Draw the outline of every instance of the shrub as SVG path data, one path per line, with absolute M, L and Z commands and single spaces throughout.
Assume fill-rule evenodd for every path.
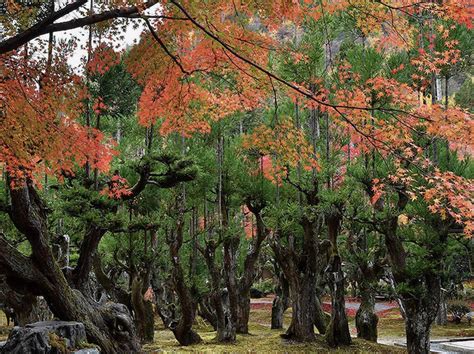
M 462 301 L 453 301 L 455 302 L 451 302 L 448 306 L 448 312 L 451 314 L 453 322 L 459 324 L 464 316 L 470 312 L 470 308 L 468 304 L 466 302 Z

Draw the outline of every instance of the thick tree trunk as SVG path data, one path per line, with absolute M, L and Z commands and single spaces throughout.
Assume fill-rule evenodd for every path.
M 131 301 L 134 312 L 134 320 L 137 330 L 137 334 L 143 343 L 149 343 L 153 342 L 154 332 L 154 320 L 152 303 L 144 298 L 145 291 L 148 289 L 148 282 L 146 281 L 147 275 L 143 276 L 145 277 L 137 276 L 133 277 L 131 289 Z
M 292 308 L 292 321 L 286 333 L 281 337 L 287 339 L 304 342 L 315 340 L 314 325 L 313 306 L 314 304 L 312 300 L 314 289 L 314 283 L 310 282 L 302 282 L 298 279 L 289 279 Z
M 406 315 L 405 323 L 406 331 L 408 353 L 413 354 L 421 354 L 430 353 L 430 332 L 431 326 L 436 317 L 441 294 L 441 283 L 439 274 L 428 273 L 422 278 L 423 286 L 427 291 L 427 293 L 416 298 L 406 298 L 402 300 L 404 304 Z
M 42 321 L 52 320 L 53 316 L 44 298 L 36 296 L 30 293 L 21 294 L 11 288 L 6 282 L 6 277 L 2 274 L 0 277 L 0 304 L 2 309 L 7 316 L 7 321 L 12 319 L 15 325 L 24 326 L 27 324 Z
M 429 310 L 420 306 L 420 304 L 416 304 L 414 300 L 412 304 L 406 304 L 407 316 L 405 322 L 408 354 L 430 354 L 430 330 L 432 319 L 430 320 Z
M 250 289 L 245 289 L 239 293 L 238 304 L 238 308 L 236 324 L 236 329 L 237 333 L 244 334 L 248 334 L 249 332 L 248 326 L 250 313 Z
M 211 288 L 210 297 L 216 316 L 217 334 L 216 338 L 218 342 L 235 342 L 236 338 L 236 329 L 229 306 L 225 306 L 225 301 L 224 296 L 228 295 L 222 293 L 220 285 L 220 274 L 216 267 L 215 260 L 215 252 L 217 245 L 212 241 L 208 241 L 206 248 L 203 253 L 210 274 Z
M 344 285 L 344 275 L 342 271 L 340 257 L 336 254 L 333 259 L 330 271 L 332 292 L 331 290 L 332 300 L 332 304 L 331 319 L 327 329 L 326 338 L 327 343 L 332 347 L 336 347 L 340 345 L 351 345 L 351 340 L 347 317 L 345 312 Z
M 278 241 L 271 244 L 275 254 L 275 257 L 287 280 L 289 285 L 292 309 L 292 321 L 287 331 L 282 337 L 302 342 L 315 340 L 314 326 L 316 322 L 318 329 L 323 334 L 326 328 L 325 321 L 325 317 L 316 294 L 317 278 L 323 266 L 327 251 L 329 246 L 327 241 L 321 242 L 317 241 L 318 226 L 307 218 L 303 218 L 302 223 L 304 231 L 304 245 L 300 253 L 295 252 L 293 246 L 287 247 L 279 246 Z
M 232 319 L 232 317 L 229 306 L 225 306 L 223 297 L 227 296 L 220 291 L 213 291 L 211 297 L 215 308 L 217 321 L 217 342 L 235 342 L 236 338 L 236 328 Z
M 23 293 L 30 293 L 36 295 L 43 295 L 54 315 L 62 320 L 71 321 L 78 321 L 84 323 L 87 335 L 89 341 L 99 345 L 104 353 L 129 352 L 139 351 L 139 345 L 136 339 L 133 323 L 126 307 L 118 304 L 109 304 L 102 306 L 87 299 L 78 291 L 71 288 L 56 261 L 49 243 L 49 238 L 46 220 L 46 209 L 37 193 L 29 183 L 21 187 L 10 191 L 12 204 L 10 216 L 17 229 L 25 235 L 31 245 L 32 257 L 26 257 L 19 252 L 0 237 L 0 268 L 7 274 L 7 283 L 13 288 Z
M 440 299 L 438 311 L 436 317 L 436 324 L 439 325 L 443 325 L 443 326 L 447 325 L 448 321 L 447 304 L 445 291 L 441 289 L 440 298 Z
M 283 317 L 284 313 L 287 309 L 289 307 L 290 301 L 289 285 L 286 279 L 283 274 L 279 274 L 278 278 L 279 280 L 279 284 L 276 289 L 276 296 L 273 301 L 272 308 L 271 329 L 279 329 L 283 328 Z
M 356 314 L 356 319 L 357 337 L 365 339 L 370 341 L 377 342 L 377 331 L 378 317 L 375 313 L 375 298 L 373 292 L 369 287 L 363 283 L 360 285 L 361 297 L 361 304 Z
M 337 243 L 337 238 L 339 234 L 342 219 L 342 215 L 337 211 L 335 214 L 329 215 L 327 219 L 328 231 L 328 236 L 331 243 L 332 253 L 331 261 L 328 268 L 331 290 L 332 305 L 331 318 L 326 335 L 326 341 L 330 347 L 335 347 L 341 345 L 351 345 L 351 340 L 347 317 L 345 310 L 345 297 L 344 274 L 342 270 L 342 262 L 338 252 Z
M 106 231 L 98 226 L 90 224 L 88 227 L 80 248 L 77 265 L 73 271 L 73 279 L 74 287 L 79 290 L 84 294 L 93 298 L 92 292 L 89 286 L 89 280 L 90 274 L 93 268 L 93 261 L 95 257 L 99 243 Z

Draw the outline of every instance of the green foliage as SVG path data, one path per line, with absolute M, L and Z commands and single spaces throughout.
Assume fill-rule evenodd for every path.
M 455 100 L 457 104 L 472 113 L 474 112 L 474 83 L 472 79 L 468 77 L 464 82 L 460 89 L 455 95 Z

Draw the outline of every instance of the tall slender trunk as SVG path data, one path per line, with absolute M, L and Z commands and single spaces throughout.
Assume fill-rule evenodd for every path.
M 196 309 L 196 305 L 192 298 L 190 291 L 187 285 L 182 266 L 179 252 L 181 248 L 183 240 L 183 222 L 184 212 L 182 202 L 182 195 L 176 199 L 179 206 L 178 218 L 175 230 L 171 231 L 167 241 L 169 245 L 170 256 L 172 263 L 172 278 L 175 291 L 179 300 L 180 310 L 180 317 L 177 323 L 173 322 L 171 328 L 176 338 L 181 345 L 191 345 L 201 342 L 202 340 L 198 333 L 194 331 L 192 327 L 195 319 Z
M 342 270 L 342 263 L 337 248 L 337 239 L 340 227 L 342 216 L 337 211 L 337 214 L 329 216 L 327 221 L 328 227 L 328 233 L 332 248 L 332 257 L 331 262 L 328 268 L 329 273 L 332 299 L 331 321 L 330 321 L 326 335 L 326 341 L 332 348 L 340 345 L 351 345 L 351 340 L 347 317 L 345 311 L 345 297 L 344 299 L 345 285 L 344 274 Z

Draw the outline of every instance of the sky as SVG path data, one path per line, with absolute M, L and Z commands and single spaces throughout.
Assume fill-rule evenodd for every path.
M 55 40 L 74 40 L 77 45 L 73 55 L 68 59 L 68 64 L 77 71 L 80 71 L 81 59 L 85 57 L 87 53 L 88 28 L 80 28 L 62 32 L 55 32 L 54 35 Z M 138 19 L 127 19 L 128 24 L 123 34 L 124 36 L 124 40 L 118 43 L 114 41 L 114 45 L 119 44 L 119 50 L 125 49 L 138 41 L 141 33 L 145 28 L 143 21 Z M 67 21 L 76 18 L 84 17 L 77 11 L 75 11 L 56 21 L 57 23 Z M 156 14 L 160 12 L 160 7 L 158 3 L 144 13 L 149 14 Z M 60 9 L 72 1 L 56 0 L 55 7 L 56 9 Z M 90 6 L 90 1 L 82 7 L 88 9 Z M 39 38 L 47 39 L 49 35 L 45 35 Z M 138 28 L 134 28 L 133 24 L 139 24 Z

